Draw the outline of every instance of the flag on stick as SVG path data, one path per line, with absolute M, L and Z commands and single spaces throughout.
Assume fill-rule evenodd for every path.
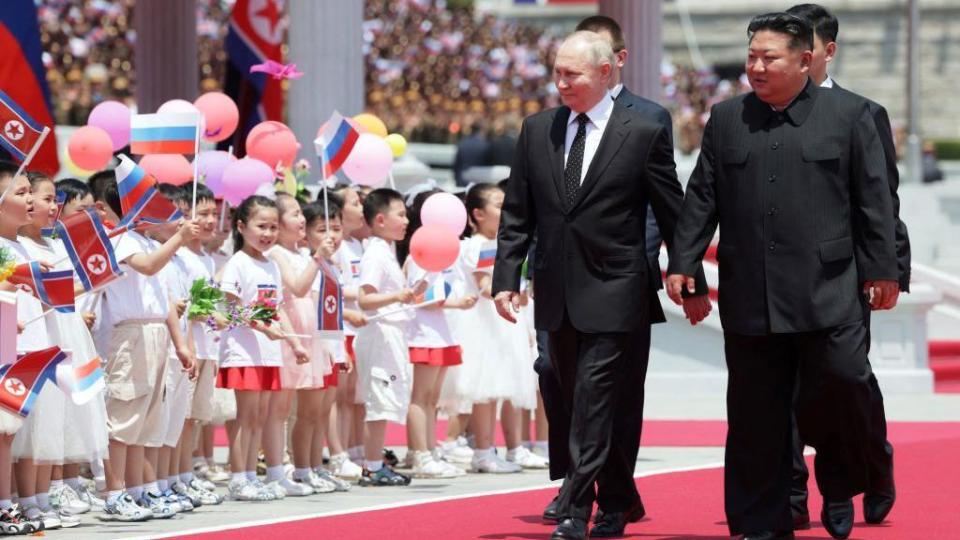
M 57 235 L 61 238 L 78 278 L 86 291 L 96 288 L 117 277 L 121 274 L 108 233 L 93 209 L 87 209 L 75 213 L 55 224 Z
M 41 269 L 40 262 L 32 261 L 18 265 L 8 280 L 12 284 L 18 285 L 37 298 L 43 303 L 63 313 L 74 313 L 74 298 L 73 271 L 69 270 L 45 272 Z
M 196 142 L 198 138 L 201 120 L 200 115 L 191 113 L 159 113 L 150 114 L 133 115 L 131 119 L 131 130 L 130 151 L 134 154 L 192 154 L 196 152 Z
M 0 367 L 0 406 L 23 417 L 27 416 L 46 382 L 51 380 L 55 381 L 57 365 L 65 360 L 70 356 L 58 347 L 51 348 L 29 353 L 19 358 L 13 363 Z

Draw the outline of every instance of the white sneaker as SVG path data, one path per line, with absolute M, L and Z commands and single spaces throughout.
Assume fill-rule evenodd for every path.
M 531 451 L 536 455 L 546 459 L 547 459 L 549 463 L 549 447 L 542 445 L 534 445 Z
M 220 494 L 203 488 L 201 481 L 197 478 L 193 478 L 187 488 L 199 497 L 202 505 L 219 505 L 224 501 L 224 497 Z
M 512 473 L 517 473 L 522 471 L 522 467 L 514 463 L 508 462 L 499 457 L 493 450 L 484 454 L 475 454 L 471 462 L 471 471 L 479 473 L 505 474 Z
M 89 505 L 90 509 L 94 511 L 103 512 L 106 505 L 106 501 L 99 497 L 84 484 L 81 484 L 79 491 L 74 492 L 78 495 L 79 500 Z
M 89 503 L 82 501 L 77 492 L 72 489 L 69 485 L 63 484 L 58 487 L 50 489 L 50 502 L 52 507 L 59 510 L 60 512 L 72 515 L 79 515 L 90 511 L 91 507 Z
M 208 467 L 206 474 L 200 479 L 213 483 L 224 483 L 229 482 L 231 478 L 229 473 L 224 468 L 219 465 L 215 465 L 214 467 Z M 215 487 L 207 487 L 205 483 L 205 487 L 211 490 Z
M 536 455 L 525 447 L 521 446 L 507 452 L 506 460 L 516 464 L 525 469 L 547 469 L 549 466 L 549 461 L 541 457 Z
M 435 460 L 429 451 L 415 452 L 415 464 L 413 468 L 413 476 L 417 478 L 455 478 L 463 475 L 456 467 L 441 461 Z
M 295 482 L 287 478 L 285 478 L 279 481 L 271 482 L 268 487 L 275 484 L 278 486 L 272 489 L 276 490 L 278 489 L 283 490 L 285 496 L 294 496 L 292 497 L 308 496 L 313 494 L 314 490 L 310 484 L 306 483 L 301 483 Z
M 411 469 L 415 467 L 415 452 L 408 448 L 405 456 L 402 462 L 398 466 L 397 468 L 407 469 Z
M 105 502 L 104 511 L 97 517 L 102 521 L 135 522 L 146 521 L 153 518 L 152 512 L 137 505 L 129 494 L 124 493 L 112 501 Z
M 39 519 L 43 524 L 44 530 L 50 530 L 62 528 L 62 523 L 58 512 L 50 508 L 46 510 L 41 509 L 37 506 L 30 506 L 25 509 L 24 514 L 30 519 Z
M 451 463 L 470 464 L 474 455 L 474 451 L 468 446 L 459 444 L 460 437 L 458 441 L 444 442 L 437 448 L 440 452 L 444 460 Z
M 331 472 L 338 477 L 350 481 L 358 481 L 362 474 L 362 468 L 351 460 L 346 452 L 331 456 L 329 466 Z
M 231 499 L 237 501 L 243 501 L 260 502 L 274 500 L 276 499 L 272 494 L 268 494 L 264 491 L 257 487 L 247 479 L 241 480 L 232 480 L 228 486 L 228 492 Z
M 348 482 L 336 476 L 329 471 L 321 467 L 319 467 L 311 471 L 313 476 L 331 484 L 334 486 L 335 491 L 340 492 L 345 492 L 351 490 L 351 484 Z M 317 493 L 321 493 L 324 491 L 320 491 Z
M 65 512 L 61 510 L 59 511 L 51 507 L 47 507 L 43 512 L 45 516 L 49 513 L 56 514 L 59 519 L 61 528 L 71 528 L 79 526 L 81 522 L 80 518 L 74 515 Z

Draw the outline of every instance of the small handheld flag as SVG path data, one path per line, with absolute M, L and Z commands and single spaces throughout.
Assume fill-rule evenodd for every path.
M 318 326 L 316 337 L 322 339 L 335 340 L 344 338 L 343 327 L 343 300 L 342 291 L 337 274 L 329 264 L 323 262 L 320 269 L 318 313 Z
M 157 225 L 175 221 L 183 217 L 181 212 L 165 197 L 156 190 L 157 180 L 126 156 L 119 154 L 120 163 L 115 170 L 123 215 L 116 229 L 126 229 L 133 228 L 142 223 Z
M 96 288 L 115 278 L 121 274 L 108 234 L 96 213 L 93 209 L 87 209 L 75 213 L 55 224 L 57 235 L 61 238 L 77 276 L 86 291 Z
M 34 146 L 39 144 L 44 127 L 35 121 L 6 94 L 0 91 L 0 145 L 4 148 L 16 159 L 21 162 L 25 161 Z
M 326 123 L 322 133 L 314 142 L 316 151 L 321 161 L 323 179 L 334 176 L 351 152 L 358 138 L 359 134 L 339 112 L 334 111 L 330 118 Z
M 79 359 L 74 351 L 72 363 L 63 362 L 58 367 L 56 375 L 57 384 L 63 392 L 71 397 L 75 404 L 82 405 L 88 402 L 100 392 L 106 389 L 104 372 L 101 366 L 102 360 L 96 355 L 84 362 L 78 362 Z
M 496 259 L 497 247 L 497 243 L 495 239 L 484 243 L 481 248 L 476 269 L 492 268 Z
M 200 115 L 192 113 L 159 113 L 150 114 L 133 115 L 131 119 L 131 130 L 130 151 L 134 154 L 192 154 L 196 152 L 196 143 L 199 133 L 201 119 Z
M 427 304 L 443 302 L 448 298 L 452 290 L 451 285 L 444 280 L 442 273 L 437 275 L 432 281 L 426 289 L 423 294 L 416 298 L 415 303 L 420 304 Z
M 0 367 L 0 406 L 5 408 L 23 417 L 28 416 L 32 407 L 45 383 L 51 380 L 55 381 L 57 366 L 70 356 L 58 347 L 51 348 L 29 353 L 19 358 L 13 363 Z
M 18 265 L 12 274 L 8 279 L 12 284 L 19 285 L 42 302 L 62 313 L 74 313 L 74 301 L 73 270 L 43 272 L 39 262 L 33 261 Z

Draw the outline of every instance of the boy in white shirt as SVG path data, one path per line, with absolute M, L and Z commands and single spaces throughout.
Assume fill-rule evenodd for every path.
M 396 257 L 395 242 L 404 239 L 408 222 L 402 194 L 390 189 L 377 189 L 370 193 L 364 202 L 364 216 L 373 233 L 361 260 L 359 308 L 385 316 L 359 329 L 356 346 L 359 383 L 357 396 L 364 400 L 366 412 L 366 434 L 364 442 L 364 470 L 359 484 L 368 486 L 397 485 L 409 485 L 410 479 L 395 472 L 383 463 L 382 455 L 387 421 L 405 423 L 410 399 L 411 385 L 405 329 L 411 314 L 407 311 L 395 312 L 399 304 L 410 304 L 414 299 L 414 291 L 406 287 L 403 273 Z
M 176 310 L 169 300 L 167 288 L 157 274 L 171 259 L 179 247 L 197 237 L 199 227 L 191 221 L 184 221 L 168 241 L 155 250 L 150 240 L 138 232 L 129 231 L 113 239 L 117 261 L 125 266 L 126 276 L 106 285 L 102 309 L 109 313 L 104 317 L 113 323 L 106 358 L 107 418 L 110 437 L 109 462 L 106 472 L 108 494 L 106 508 L 100 519 L 107 521 L 141 521 L 151 517 L 164 518 L 173 516 L 173 509 L 159 496 L 154 465 L 165 431 L 163 394 L 169 343 L 173 338 L 177 356 L 185 370 L 191 369 L 193 361 L 188 345 L 180 333 Z M 114 171 L 105 171 L 92 176 L 89 182 L 97 210 L 103 220 L 118 223 L 122 211 Z M 137 501 L 148 509 L 137 507 Z M 122 493 L 126 482 L 127 495 Z

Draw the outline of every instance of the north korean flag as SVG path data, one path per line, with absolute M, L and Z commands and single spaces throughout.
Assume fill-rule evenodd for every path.
M 11 284 L 19 285 L 45 304 L 63 313 L 74 313 L 74 289 L 73 270 L 44 272 L 37 261 L 19 264 L 8 279 Z
M 89 291 L 102 285 L 119 276 L 121 272 L 115 256 L 113 247 L 109 239 L 106 229 L 93 209 L 87 209 L 74 213 L 55 224 L 57 236 L 62 240 L 77 276 L 85 290 Z
M 20 357 L 13 363 L 0 367 L 0 406 L 5 408 L 23 417 L 28 416 L 33 405 L 45 384 L 49 381 L 56 381 L 56 367 L 70 356 L 58 347 L 51 348 L 29 353 Z
M 320 267 L 319 278 L 318 327 L 316 335 L 319 339 L 343 339 L 343 297 L 338 275 L 332 266 L 323 261 Z

